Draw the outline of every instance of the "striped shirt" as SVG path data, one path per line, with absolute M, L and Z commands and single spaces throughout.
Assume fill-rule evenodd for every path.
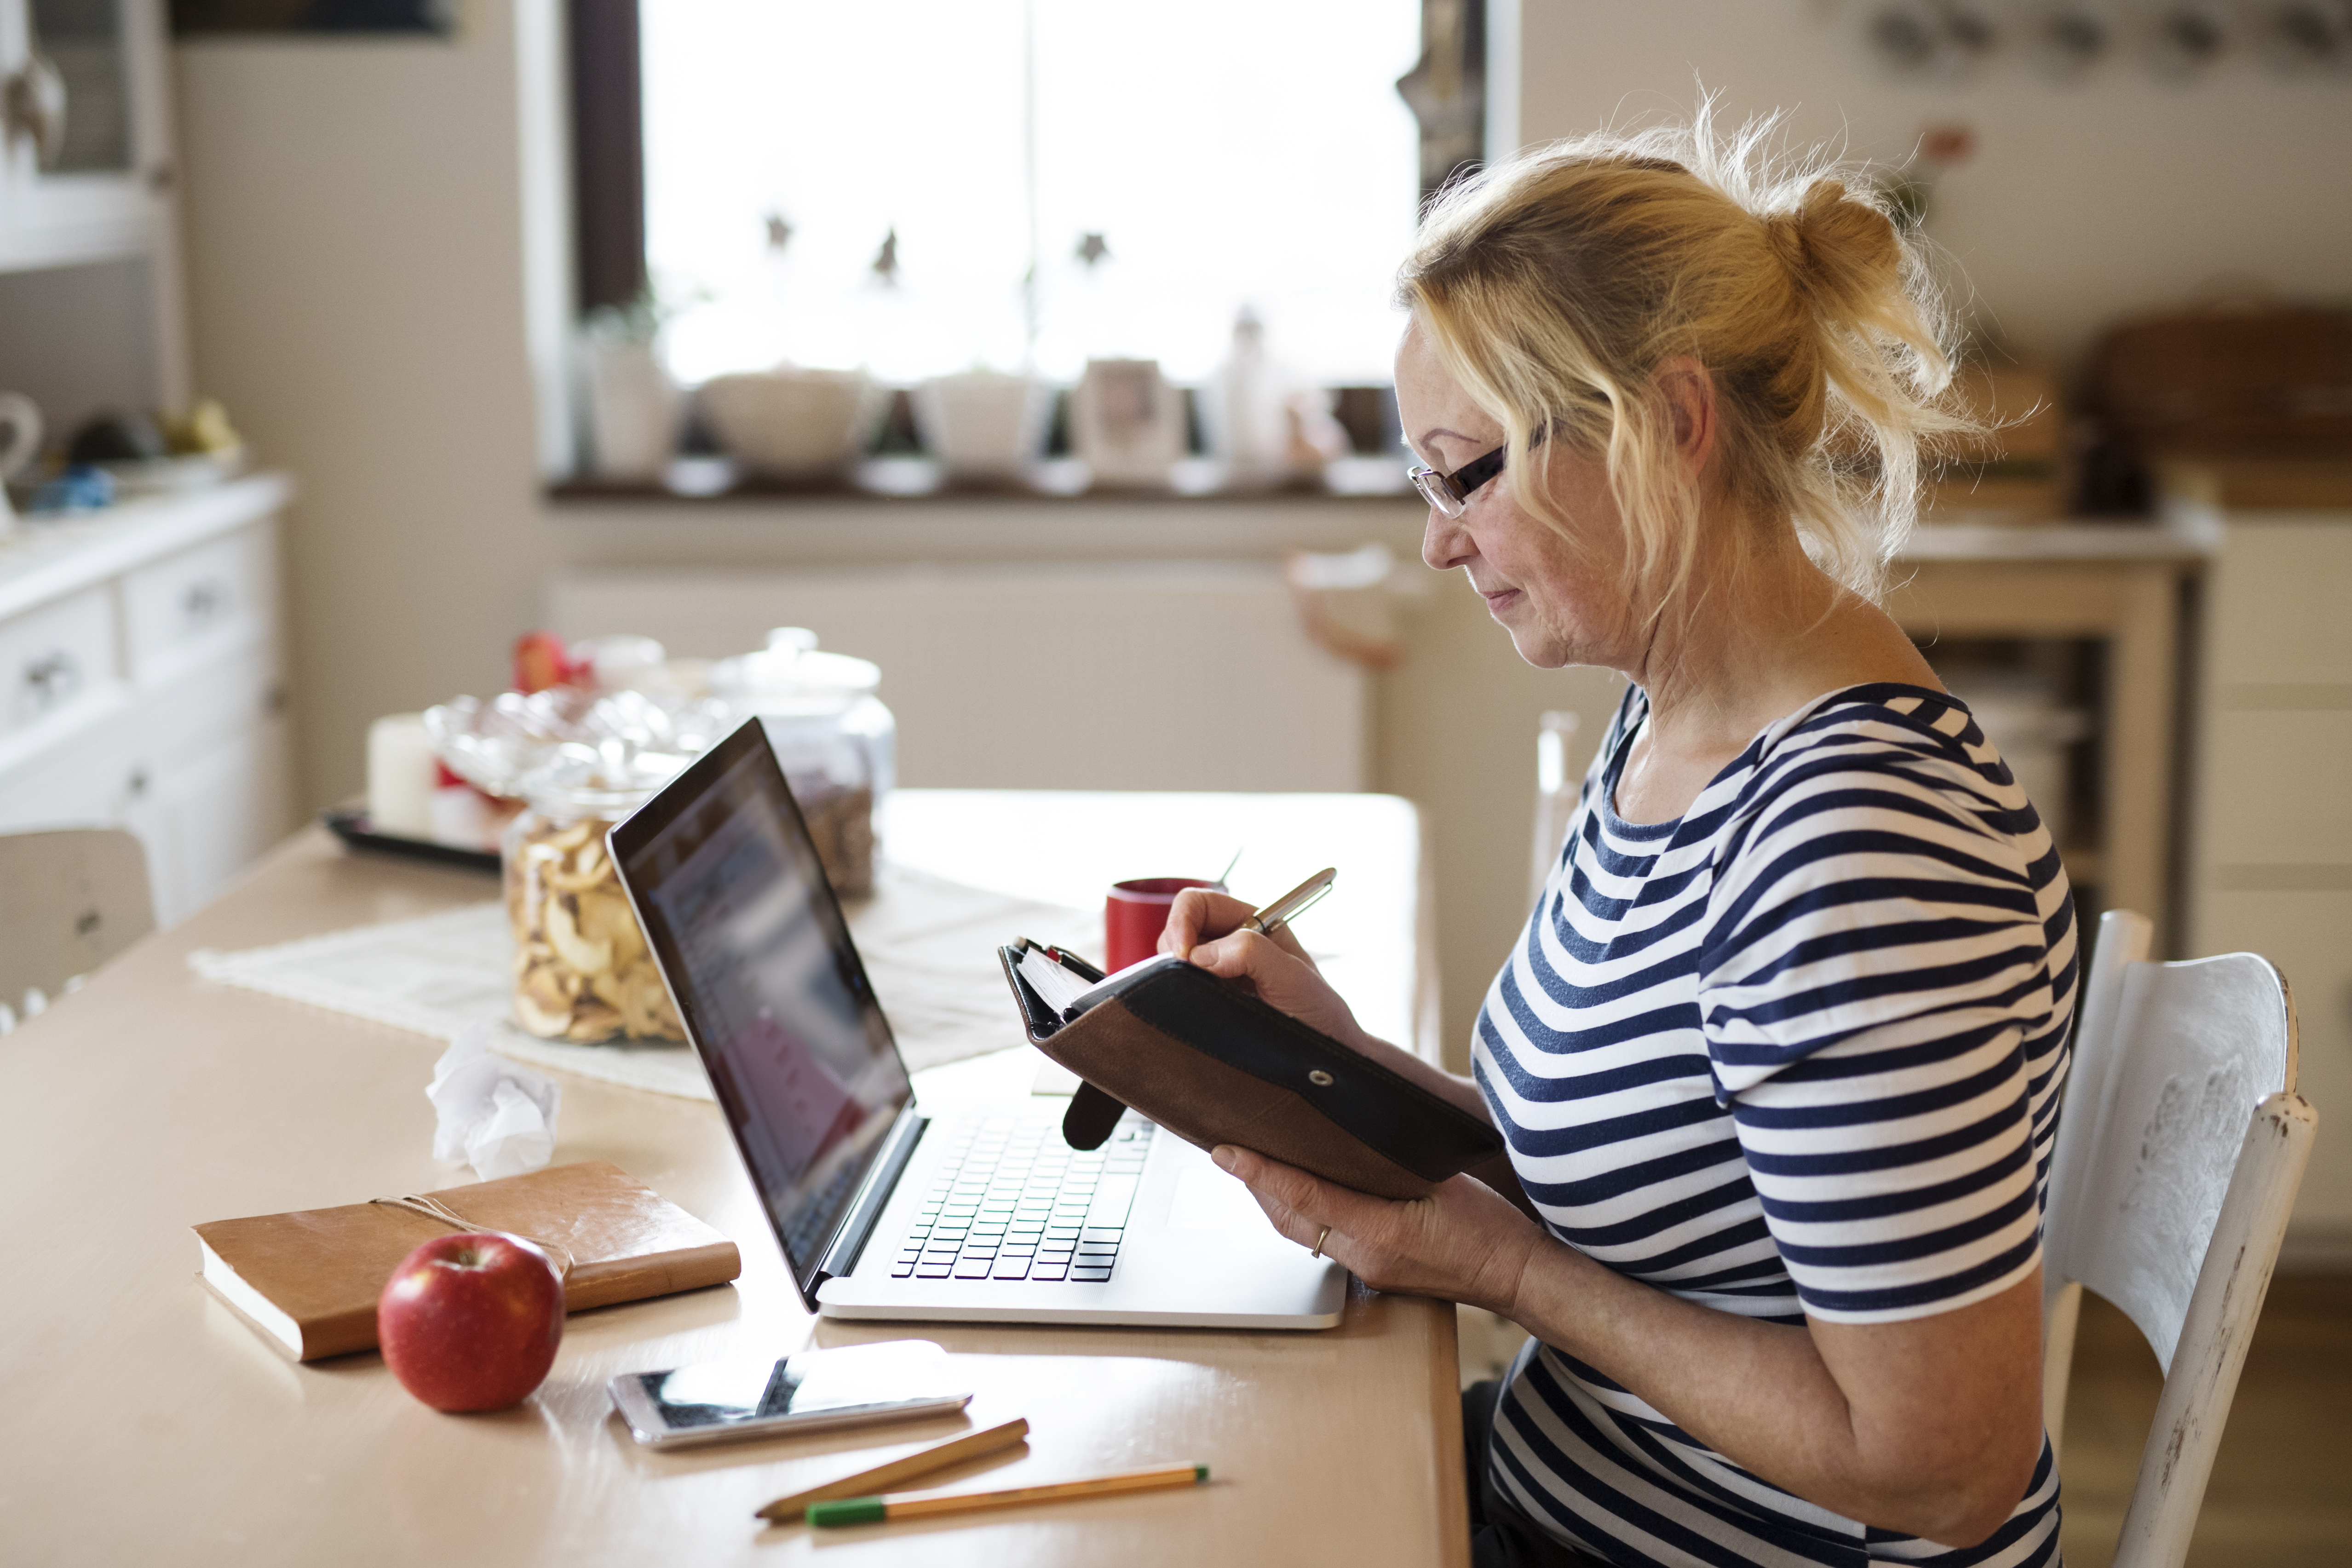
M 1478 1021 L 1473 1069 L 1523 1184 L 1555 1237 L 1622 1274 L 1714 1309 L 1778 1323 L 1895 1322 L 1950 1311 L 2014 1287 L 2040 1260 L 2041 1222 L 2076 982 L 2076 934 L 2066 877 L 2042 821 L 1960 702 L 1916 686 L 1874 684 L 1832 693 L 1768 727 L 1672 822 L 1629 824 L 1613 812 L 1616 781 L 1648 706 L 1631 689 L 1591 768 L 1559 858 L 1517 951 L 1492 985 Z M 1572 1545 L 1618 1564 L 2056 1563 L 2059 1486 L 2048 1443 L 2017 1511 L 1986 1544 L 1958 1552 L 1848 1521 L 1769 1485 L 1679 1430 L 1633 1393 L 1557 1350 L 1531 1342 L 1514 1365 L 1497 1410 L 1489 1463 L 1501 1493 Z

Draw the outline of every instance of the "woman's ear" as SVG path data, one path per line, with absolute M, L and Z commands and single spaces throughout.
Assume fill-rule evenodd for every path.
M 1717 431 L 1716 392 L 1710 373 L 1703 364 L 1689 356 L 1676 356 L 1661 362 L 1653 379 L 1672 419 L 1676 450 L 1693 475 L 1704 469 L 1711 455 Z

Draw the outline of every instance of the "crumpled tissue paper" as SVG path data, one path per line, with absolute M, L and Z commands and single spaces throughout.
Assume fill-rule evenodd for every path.
M 444 1161 L 467 1160 L 484 1180 L 523 1174 L 548 1166 L 554 1149 L 561 1086 L 541 1072 L 492 1053 L 488 1026 L 478 1023 L 464 1028 L 436 1064 L 433 1080 L 425 1092 L 438 1113 L 434 1155 Z

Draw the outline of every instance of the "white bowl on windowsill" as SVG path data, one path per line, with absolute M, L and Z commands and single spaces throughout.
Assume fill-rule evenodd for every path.
M 863 372 L 813 370 L 781 370 L 721 375 L 703 383 L 698 395 L 702 413 L 720 445 L 746 469 L 774 478 L 813 480 L 838 474 L 862 455 L 882 410 L 885 392 Z
M 924 445 L 955 478 L 999 481 L 1018 478 L 1037 457 L 1044 445 L 1055 400 L 1052 387 L 1037 378 L 988 371 L 972 371 L 930 378 L 911 390 L 912 411 Z

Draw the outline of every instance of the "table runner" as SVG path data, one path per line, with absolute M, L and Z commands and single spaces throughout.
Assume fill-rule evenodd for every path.
M 511 933 L 502 902 L 489 901 L 417 918 L 359 927 L 235 953 L 203 948 L 188 956 L 191 967 L 202 977 L 446 1040 L 478 1020 L 492 1026 L 491 1048 L 515 1060 L 656 1092 L 709 1101 L 713 1097 L 698 1057 L 683 1045 L 635 1041 L 593 1046 L 540 1040 L 513 1026 L 509 1020 Z M 1099 944 L 1099 915 L 985 891 L 887 862 L 878 872 L 877 896 L 845 906 L 851 932 L 910 1072 L 1023 1043 L 1024 1035 L 994 954 L 995 946 L 1021 935 L 1090 951 Z

